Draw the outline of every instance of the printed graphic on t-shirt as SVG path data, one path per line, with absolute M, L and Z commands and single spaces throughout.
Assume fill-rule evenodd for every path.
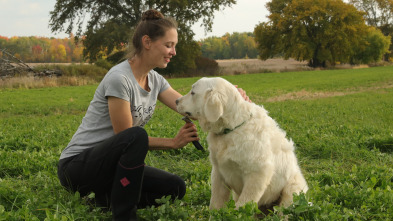
M 133 119 L 135 122 L 134 126 L 135 125 L 137 125 L 143 127 L 146 125 L 151 118 L 153 114 L 156 104 L 153 105 L 148 107 L 144 107 L 141 105 L 137 106 L 133 106 L 131 110 L 133 118 Z

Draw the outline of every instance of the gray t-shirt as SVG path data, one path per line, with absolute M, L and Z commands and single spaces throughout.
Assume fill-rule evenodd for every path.
M 68 145 L 63 151 L 59 159 L 61 159 L 77 155 L 86 149 L 91 148 L 114 135 L 113 129 L 109 114 L 107 98 L 109 96 L 120 98 L 130 102 L 132 118 L 133 118 L 133 126 L 139 126 L 143 127 L 151 118 L 156 105 L 158 95 L 170 87 L 166 79 L 153 70 L 149 71 L 148 78 L 149 92 L 140 87 L 133 74 L 130 66 L 127 60 L 111 68 L 101 82 L 95 92 L 94 97 L 90 104 L 81 124 Z

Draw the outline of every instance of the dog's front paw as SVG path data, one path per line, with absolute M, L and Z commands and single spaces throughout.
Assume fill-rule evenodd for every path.
M 245 205 L 245 203 L 239 202 L 238 201 L 235 205 L 235 209 L 237 210 L 241 207 Z

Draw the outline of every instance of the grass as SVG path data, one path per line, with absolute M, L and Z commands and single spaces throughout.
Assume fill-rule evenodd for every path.
M 310 187 L 309 192 L 305 195 L 296 196 L 294 204 L 291 208 L 276 208 L 276 212 L 269 215 L 265 220 L 278 220 L 278 210 L 288 215 L 289 220 L 393 220 L 393 184 L 393 125 L 393 66 L 364 69 L 273 73 L 229 76 L 225 78 L 245 89 L 253 101 L 264 106 L 270 114 L 296 143 L 299 162 Z M 92 97 L 97 85 L 84 86 L 30 89 L 12 89 L 0 90 L 0 180 L 0 220 L 110 220 L 111 213 L 89 205 L 88 201 L 66 191 L 60 186 L 56 174 L 58 157 L 78 127 Z M 208 211 L 210 195 L 210 165 L 207 152 L 203 153 L 198 151 L 190 144 L 181 150 L 149 152 L 146 160 L 147 164 L 178 174 L 187 182 L 187 192 L 185 198 L 172 203 L 166 198 L 161 199 L 163 206 L 156 208 L 149 208 L 137 211 L 142 220 L 207 220 L 211 216 L 213 220 L 254 220 L 257 210 L 253 204 L 249 204 L 237 212 L 232 201 L 225 208 L 215 211 Z M 178 115 L 158 103 L 154 116 L 145 128 L 151 136 L 173 137 L 183 123 Z M 172 86 L 181 93 L 186 93 L 197 78 L 169 79 Z M 206 133 L 200 131 L 201 143 L 206 148 Z

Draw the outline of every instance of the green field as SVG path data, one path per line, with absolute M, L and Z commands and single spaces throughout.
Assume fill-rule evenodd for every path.
M 310 190 L 306 195 L 296 196 L 294 204 L 291 208 L 275 208 L 288 215 L 289 220 L 393 220 L 393 73 L 393 66 L 364 69 L 276 73 L 230 76 L 224 77 L 244 89 L 253 101 L 264 106 L 293 140 L 296 144 L 296 151 L 300 165 L 309 184 Z M 32 89 L 18 89 L 0 90 L 0 220 L 110 220 L 112 214 L 90 205 L 86 198 L 82 199 L 76 194 L 69 193 L 60 186 L 56 173 L 58 157 L 79 125 L 97 85 L 87 86 Z M 177 174 L 186 180 L 187 190 L 185 198 L 171 203 L 166 199 L 161 199 L 163 206 L 156 208 L 149 208 L 137 211 L 142 220 L 208 220 L 210 215 L 214 220 L 254 220 L 255 205 L 249 204 L 238 211 L 234 210 L 234 201 L 229 202 L 226 208 L 217 211 L 209 212 L 208 208 L 210 197 L 210 165 L 207 152 L 203 153 L 196 150 L 191 144 L 180 151 L 150 151 L 145 163 Z M 145 128 L 151 136 L 173 137 L 183 124 L 179 115 L 159 104 L 151 121 Z M 169 79 L 172 86 L 184 95 L 198 78 Z M 277 212 L 268 216 L 264 220 L 280 220 Z M 200 131 L 201 143 L 206 149 L 205 133 Z

